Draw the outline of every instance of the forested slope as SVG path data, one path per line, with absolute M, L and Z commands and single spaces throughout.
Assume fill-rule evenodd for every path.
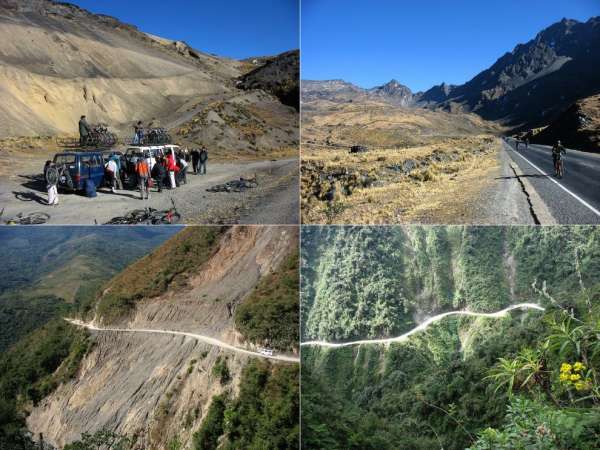
M 590 227 L 492 227 L 312 228 L 303 231 L 302 288 L 303 339 L 316 338 L 330 341 L 398 335 L 435 313 L 460 309 L 493 312 L 515 303 L 530 302 L 544 305 L 546 311 L 514 311 L 502 318 L 448 317 L 403 342 L 386 345 L 367 344 L 331 349 L 314 346 L 302 347 L 302 448 L 359 449 L 490 449 L 538 448 L 543 449 L 591 449 L 600 446 L 600 387 L 598 380 L 600 361 L 600 230 Z

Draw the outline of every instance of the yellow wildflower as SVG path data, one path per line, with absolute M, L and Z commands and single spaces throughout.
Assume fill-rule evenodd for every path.
M 570 372 L 572 368 L 571 364 L 567 363 L 564 363 L 561 365 L 560 372 L 567 373 L 565 372 Z
M 588 383 L 581 381 L 579 381 L 574 384 L 576 390 L 579 391 L 585 390 L 588 389 Z
M 560 376 L 560 381 L 568 381 L 569 379 L 569 375 L 566 373 L 561 373 Z
M 578 374 L 573 374 L 570 376 L 570 380 L 572 381 L 576 381 L 580 379 L 582 377 Z
M 577 372 L 584 370 L 586 368 L 584 364 L 580 362 L 575 362 L 573 366 L 573 370 Z

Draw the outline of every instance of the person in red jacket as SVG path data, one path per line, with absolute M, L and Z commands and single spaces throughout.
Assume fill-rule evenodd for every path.
M 169 176 L 171 187 L 171 189 L 175 189 L 176 185 L 175 178 L 175 174 L 178 168 L 172 151 L 169 151 L 169 152 L 166 158 L 166 165 Z

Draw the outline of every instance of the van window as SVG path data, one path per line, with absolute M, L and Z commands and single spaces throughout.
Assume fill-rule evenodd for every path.
M 56 155 L 54 159 L 54 162 L 58 165 L 74 165 L 75 163 L 75 155 Z
M 93 157 L 89 155 L 82 155 L 84 156 L 80 156 L 81 167 L 91 167 L 93 164 L 93 160 L 92 162 Z

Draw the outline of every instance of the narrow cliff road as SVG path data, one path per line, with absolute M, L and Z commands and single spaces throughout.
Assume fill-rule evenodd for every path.
M 494 313 L 479 313 L 468 311 L 452 311 L 443 313 L 430 318 L 408 332 L 396 337 L 383 339 L 362 340 L 340 343 L 334 343 L 323 341 L 312 341 L 302 342 L 300 346 L 319 346 L 336 348 L 341 347 L 365 344 L 389 344 L 393 342 L 400 342 L 405 340 L 412 335 L 428 328 L 431 324 L 439 321 L 449 316 L 456 315 L 491 318 L 498 318 L 507 316 L 510 311 L 517 309 L 534 309 L 542 311 L 546 309 L 534 303 L 522 303 L 513 305 Z
M 252 356 L 294 363 L 299 363 L 299 357 L 285 355 L 273 355 L 271 356 L 245 349 L 240 348 L 211 337 L 193 333 L 172 330 L 152 329 L 122 328 L 111 328 L 99 327 L 91 323 L 87 323 L 80 320 L 65 318 L 66 321 L 74 325 L 86 328 L 90 330 L 101 332 L 117 332 L 144 333 L 161 334 L 187 336 L 206 343 L 215 346 L 232 351 L 245 354 Z

